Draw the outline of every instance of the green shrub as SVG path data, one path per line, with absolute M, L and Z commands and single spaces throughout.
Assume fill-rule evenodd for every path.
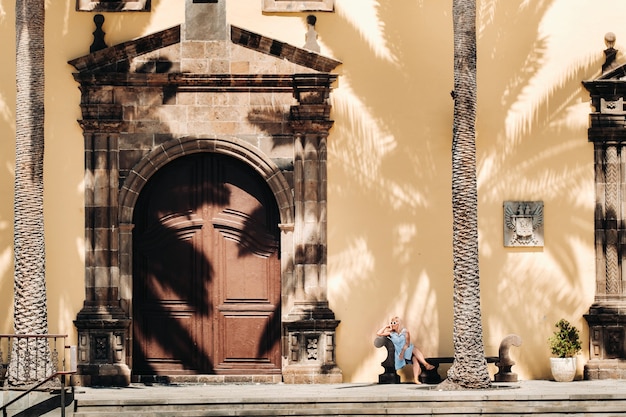
M 548 340 L 552 354 L 561 358 L 572 357 L 581 352 L 581 343 L 578 329 L 570 324 L 567 320 L 561 319 L 554 325 L 558 329 Z

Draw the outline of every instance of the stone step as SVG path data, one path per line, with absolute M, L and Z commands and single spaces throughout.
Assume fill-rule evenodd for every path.
M 317 416 L 440 416 L 553 416 L 626 416 L 626 380 L 609 381 L 577 381 L 570 383 L 558 383 L 550 381 L 530 381 L 496 386 L 488 390 L 438 391 L 436 386 L 405 384 L 333 384 L 315 385 L 259 384 L 156 385 L 152 386 L 136 385 L 126 388 L 78 388 L 75 395 L 76 417 L 115 416 L 159 417 L 164 416 L 286 416 L 294 417 Z
M 557 399 L 553 400 L 507 400 L 465 401 L 451 400 L 447 401 L 387 400 L 381 398 L 368 401 L 327 401 L 303 400 L 299 402 L 280 402 L 270 398 L 267 402 L 243 402 L 239 403 L 229 402 L 177 401 L 117 403 L 111 404 L 104 401 L 78 402 L 74 417 L 114 417 L 123 415 L 142 417 L 171 416 L 292 416 L 379 416 L 383 415 L 404 416 L 485 416 L 560 415 L 577 416 L 616 416 L 626 414 L 626 400 L 582 400 L 578 401 Z
M 49 417 L 57 417 L 61 416 L 61 397 L 58 391 L 33 391 L 11 405 L 6 409 L 6 417 L 29 415 L 33 415 Z M 4 390 L 0 392 L 0 408 L 24 392 L 25 391 L 14 391 Z M 65 398 L 66 412 L 67 417 L 71 417 L 72 403 L 72 393 L 68 391 Z

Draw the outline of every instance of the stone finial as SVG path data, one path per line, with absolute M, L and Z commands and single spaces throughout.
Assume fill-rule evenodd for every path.
M 611 49 L 613 48 L 616 41 L 616 35 L 612 32 L 607 32 L 604 38 L 607 48 Z
M 611 32 L 606 33 L 604 38 L 607 49 L 604 50 L 605 58 L 605 62 L 602 66 L 602 71 L 603 73 L 614 68 L 616 66 L 615 62 L 616 56 L 618 51 L 614 47 L 616 40 L 616 35 Z
M 321 49 L 317 41 L 317 33 L 315 30 L 315 26 L 317 18 L 313 15 L 309 15 L 307 18 L 307 24 L 308 28 L 307 32 L 305 36 L 305 40 L 306 42 L 303 48 L 311 51 L 319 53 Z
M 515 363 L 510 356 L 510 348 L 513 346 L 519 347 L 522 343 L 521 337 L 515 334 L 509 334 L 501 342 L 499 349 L 499 359 L 496 364 L 499 370 L 499 372 L 494 376 L 495 382 L 516 382 L 518 379 L 517 374 L 512 372 L 511 369 Z
M 105 33 L 102 29 L 103 24 L 105 19 L 103 15 L 99 14 L 96 14 L 93 19 L 97 29 L 93 33 L 94 39 L 92 44 L 90 47 L 90 53 L 91 53 L 107 48 L 104 38 Z

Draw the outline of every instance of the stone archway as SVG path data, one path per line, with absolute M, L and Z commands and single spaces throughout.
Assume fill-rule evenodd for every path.
M 216 138 L 202 138 L 184 137 L 179 139 L 172 139 L 155 148 L 145 156 L 133 167 L 120 191 L 120 224 L 132 224 L 133 210 L 139 194 L 146 183 L 158 170 L 168 163 L 183 156 L 196 153 L 209 152 L 228 155 L 247 164 L 265 180 L 276 198 L 280 214 L 280 222 L 285 225 L 294 224 L 293 210 L 294 204 L 290 186 L 282 173 L 275 163 L 252 146 L 235 138 L 224 139 Z

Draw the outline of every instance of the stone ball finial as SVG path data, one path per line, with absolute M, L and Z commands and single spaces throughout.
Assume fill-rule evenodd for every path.
M 609 32 L 605 34 L 604 38 L 607 48 L 613 48 L 615 44 L 616 40 L 616 36 L 613 32 Z

